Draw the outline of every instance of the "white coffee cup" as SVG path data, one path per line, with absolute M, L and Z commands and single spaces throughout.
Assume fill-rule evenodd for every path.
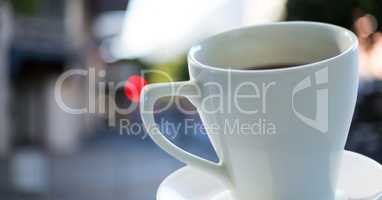
M 255 26 L 229 31 L 212 37 L 193 47 L 188 54 L 190 81 L 169 83 L 151 84 L 144 88 L 141 97 L 141 115 L 149 135 L 160 147 L 176 158 L 185 163 L 221 177 L 231 188 L 235 196 L 241 200 L 336 200 L 337 180 L 340 160 L 348 133 L 357 96 L 358 80 L 358 44 L 356 36 L 350 31 L 334 25 L 312 22 L 283 22 Z M 188 98 L 196 107 L 220 161 L 215 163 L 191 154 L 174 145 L 161 134 L 153 116 L 153 107 L 156 100 L 164 96 L 183 96 Z M 307 63 L 297 66 L 274 69 L 244 70 L 245 67 L 268 65 L 272 67 L 281 63 Z

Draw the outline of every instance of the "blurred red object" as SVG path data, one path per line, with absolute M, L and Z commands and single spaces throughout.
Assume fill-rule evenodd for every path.
M 140 99 L 140 96 L 142 88 L 146 85 L 147 85 L 147 82 L 142 76 L 138 75 L 132 75 L 126 80 L 125 85 L 125 94 L 131 102 L 138 103 Z

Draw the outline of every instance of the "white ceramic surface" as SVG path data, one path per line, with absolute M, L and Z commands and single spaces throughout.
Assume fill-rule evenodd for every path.
M 146 128 L 150 136 L 160 147 L 179 160 L 189 165 L 214 174 L 230 186 L 235 196 L 242 200 L 260 199 L 265 200 L 334 200 L 338 178 L 339 166 L 352 117 L 356 100 L 358 84 L 358 44 L 356 36 L 350 31 L 334 25 L 311 22 L 283 22 L 243 28 L 223 33 L 210 38 L 191 48 L 188 59 L 191 81 L 147 85 L 143 90 L 141 98 L 141 115 Z M 198 111 L 220 161 L 219 163 L 214 163 L 191 154 L 175 146 L 161 133 L 154 119 L 153 110 L 156 100 L 164 96 L 185 96 L 194 104 Z M 286 68 L 259 70 L 243 70 L 246 66 L 277 65 L 281 63 L 309 63 Z
M 232 196 L 228 188 L 217 178 L 212 175 L 191 167 L 184 167 L 167 177 L 160 186 L 157 193 L 157 200 L 235 200 Z M 344 194 L 352 199 L 360 199 L 377 193 L 382 187 L 382 166 L 373 160 L 357 153 L 346 151 L 342 160 L 340 172 L 338 189 L 340 193 Z M 382 197 L 374 199 L 382 200 Z M 256 187 L 256 185 L 252 185 L 252 187 Z

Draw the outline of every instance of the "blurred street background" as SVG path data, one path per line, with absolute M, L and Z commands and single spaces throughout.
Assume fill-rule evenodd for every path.
M 125 200 L 153 200 L 158 186 L 165 177 L 183 165 L 156 146 L 146 134 L 142 126 L 138 111 L 139 101 L 124 87 L 127 83 L 139 89 L 144 84 L 173 81 L 188 80 L 186 56 L 189 48 L 202 39 L 217 33 L 244 26 L 277 21 L 306 20 L 332 23 L 350 29 L 356 33 L 360 42 L 360 85 L 357 106 L 346 148 L 370 157 L 382 164 L 382 31 L 382 0 L 214 0 L 11 0 L 0 0 L 0 199 L 13 200 L 102 200 L 106 199 Z M 188 130 L 182 128 L 166 132 L 169 139 L 184 149 L 216 162 L 217 157 L 203 129 Z M 196 123 L 201 123 L 197 114 L 187 116 L 170 104 L 170 108 L 155 115 L 158 123 L 183 123 L 187 118 Z M 73 72 L 61 86 L 58 95 L 64 104 L 57 103 L 57 81 L 68 71 Z M 180 98 L 186 109 L 195 109 L 187 100 Z M 167 98 L 157 103 L 158 110 L 166 105 Z M 117 109 L 135 108 L 122 115 Z M 63 108 L 70 109 L 77 114 L 66 112 Z

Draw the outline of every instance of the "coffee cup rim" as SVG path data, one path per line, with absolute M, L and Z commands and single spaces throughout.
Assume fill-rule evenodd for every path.
M 334 60 L 344 56 L 358 48 L 359 42 L 357 36 L 351 31 L 347 29 L 337 25 L 327 23 L 310 21 L 285 21 L 283 22 L 275 22 L 263 24 L 248 26 L 226 31 L 209 37 L 205 39 L 196 45 L 191 48 L 188 53 L 188 59 L 189 65 L 193 64 L 206 69 L 217 71 L 235 73 L 265 73 L 280 72 L 287 71 L 298 70 L 328 63 Z M 202 49 L 202 46 L 206 41 L 213 40 L 217 37 L 222 35 L 235 33 L 250 29 L 255 27 L 259 28 L 264 27 L 277 26 L 281 26 L 289 25 L 291 26 L 296 25 L 300 25 L 319 26 L 334 29 L 345 34 L 349 39 L 351 41 L 351 45 L 344 50 L 337 54 L 328 58 L 322 59 L 318 61 L 312 62 L 305 64 L 293 66 L 285 68 L 264 69 L 250 70 L 241 69 L 225 68 L 222 66 L 215 66 L 211 65 L 201 62 L 195 57 L 195 53 Z

